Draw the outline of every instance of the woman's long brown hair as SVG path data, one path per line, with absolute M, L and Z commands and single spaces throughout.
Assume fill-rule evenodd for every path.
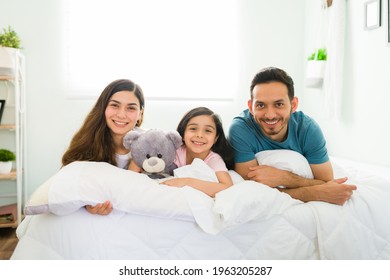
M 142 110 L 142 114 L 136 125 L 138 127 L 142 124 L 144 107 L 145 105 L 144 96 L 141 88 L 136 84 L 130 80 L 124 79 L 120 79 L 112 82 L 103 90 L 95 105 L 87 116 L 83 124 L 73 137 L 69 146 L 62 158 L 62 165 L 64 166 L 75 161 L 88 161 L 107 162 L 114 165 L 116 164 L 115 155 L 115 149 L 110 130 L 107 125 L 105 117 L 105 111 L 109 101 L 113 94 L 120 91 L 127 91 L 134 92 L 140 104 L 140 109 Z

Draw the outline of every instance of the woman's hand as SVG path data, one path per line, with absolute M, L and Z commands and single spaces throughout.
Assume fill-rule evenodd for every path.
M 105 201 L 107 202 L 97 204 L 94 206 L 90 205 L 86 205 L 85 207 L 87 211 L 91 214 L 106 215 L 110 214 L 111 213 L 113 209 L 112 205 L 110 201 Z

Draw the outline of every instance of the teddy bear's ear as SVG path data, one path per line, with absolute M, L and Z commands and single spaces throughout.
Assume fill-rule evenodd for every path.
M 176 131 L 169 131 L 166 133 L 166 137 L 170 140 L 171 140 L 175 148 L 176 149 L 177 149 L 183 144 L 182 139 L 182 138 L 178 132 Z
M 141 131 L 136 130 L 132 130 L 125 135 L 123 140 L 123 144 L 126 149 L 130 150 L 131 146 L 131 145 L 134 141 L 135 140 L 139 138 L 142 133 Z

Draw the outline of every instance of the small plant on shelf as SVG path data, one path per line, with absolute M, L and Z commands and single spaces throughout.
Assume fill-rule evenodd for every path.
M 13 162 L 16 158 L 16 154 L 11 151 L 4 149 L 0 149 L 0 174 L 7 174 L 11 172 L 12 166 L 12 160 Z
M 20 39 L 17 33 L 9 26 L 8 25 L 8 29 L 4 28 L 3 31 L 3 33 L 0 33 L 0 46 L 14 48 L 20 48 Z
M 16 159 L 16 155 L 12 151 L 5 149 L 0 149 L 0 162 L 5 162 L 14 161 Z
M 326 48 L 320 48 L 311 54 L 307 59 L 306 75 L 305 80 L 305 84 L 307 87 L 320 88 L 321 88 L 323 83 L 325 72 L 325 66 L 327 62 L 327 53 Z
M 326 61 L 327 59 L 327 53 L 326 48 L 321 48 L 319 49 L 318 50 L 317 55 L 316 57 L 316 52 L 313 52 L 308 58 L 309 61 L 312 60 Z

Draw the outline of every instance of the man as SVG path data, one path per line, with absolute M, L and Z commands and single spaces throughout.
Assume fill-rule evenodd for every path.
M 340 205 L 344 204 L 351 196 L 357 186 L 344 184 L 348 178 L 333 179 L 333 170 L 328 156 L 325 139 L 319 126 L 315 121 L 301 112 L 297 111 L 298 99 L 294 95 L 294 84 L 292 79 L 285 71 L 272 67 L 262 69 L 253 79 L 250 88 L 250 100 L 248 100 L 248 109 L 244 110 L 239 116 L 233 119 L 229 132 L 229 140 L 234 150 L 235 169 L 243 178 L 256 181 L 272 187 L 285 186 L 277 189 L 288 194 L 292 197 L 304 201 L 323 201 Z M 301 153 L 308 161 L 315 179 L 307 179 L 285 170 L 281 170 L 270 166 L 258 165 L 255 155 L 262 150 L 287 149 Z

